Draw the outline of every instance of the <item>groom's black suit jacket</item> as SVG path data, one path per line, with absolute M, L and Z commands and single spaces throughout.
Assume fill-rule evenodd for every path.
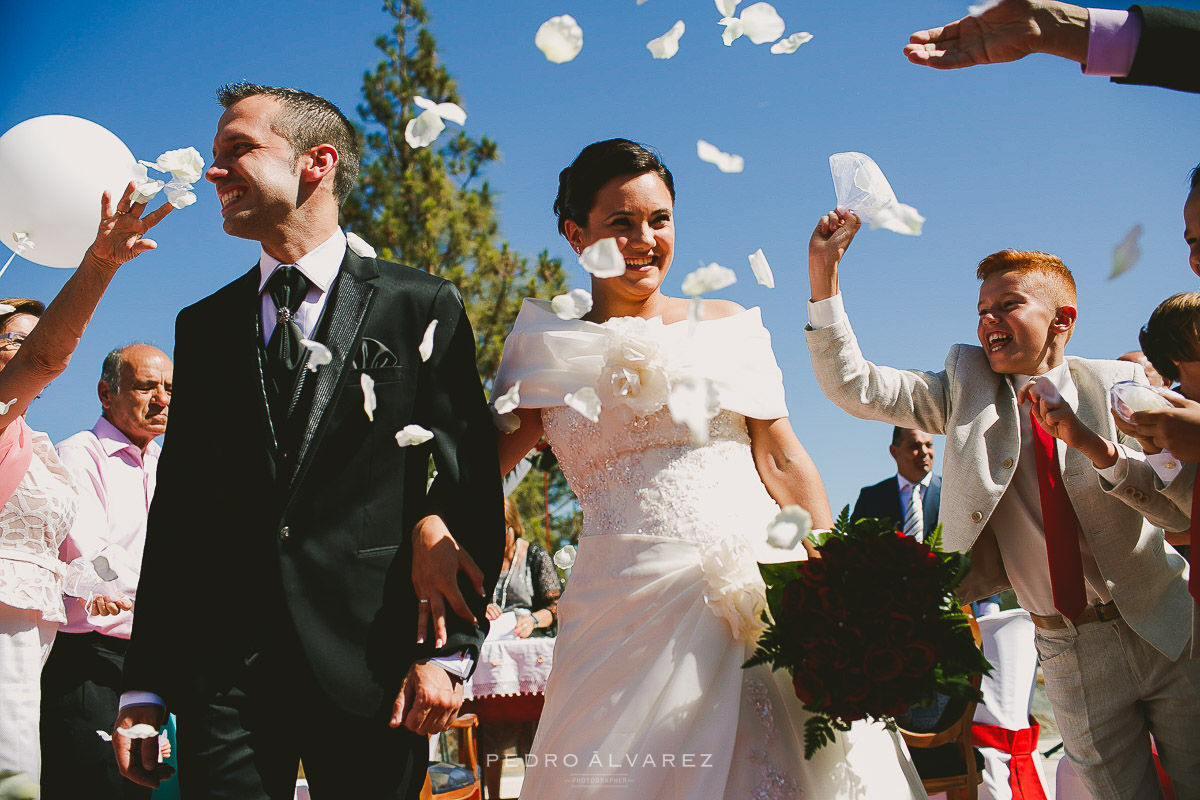
M 418 602 L 411 581 L 411 530 L 420 517 L 437 512 L 494 584 L 502 553 L 504 525 L 494 430 L 475 365 L 475 340 L 455 286 L 418 270 L 354 254 L 349 248 L 313 336 L 332 351 L 332 362 L 306 374 L 291 425 L 271 420 L 264 391 L 258 267 L 177 316 L 172 408 L 149 519 L 137 611 L 125 669 L 125 689 L 154 691 L 170 704 L 190 705 L 235 682 L 240 669 L 285 636 L 294 638 L 320 686 L 334 702 L 355 715 L 373 716 L 390 703 L 413 660 L 435 654 L 431 645 L 415 645 Z M 483 632 L 449 614 L 451 637 L 441 654 L 464 648 L 477 658 Z M 435 434 L 428 444 L 398 448 L 394 435 L 408 424 L 418 424 Z M 360 377 L 371 375 L 377 402 L 373 423 L 366 417 Z M 426 327 L 437 319 L 433 355 L 423 363 L 417 351 Z M 464 585 L 463 593 L 482 622 L 484 602 Z M 438 472 L 433 491 L 426 493 L 430 454 Z

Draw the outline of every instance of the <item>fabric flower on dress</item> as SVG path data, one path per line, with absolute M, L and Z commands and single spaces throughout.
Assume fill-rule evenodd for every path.
M 610 278 L 622 275 L 626 270 L 625 261 L 615 238 L 609 237 L 595 242 L 584 249 L 580 255 L 579 261 L 586 271 L 598 278 Z
M 679 19 L 667 33 L 648 42 L 646 46 L 655 59 L 670 59 L 679 51 L 679 41 L 685 31 L 685 23 Z
M 315 373 L 319 367 L 330 363 L 332 359 L 332 354 L 327 346 L 319 342 L 309 339 L 302 338 L 299 343 L 309 350 L 311 354 L 306 365 L 308 370 Z
M 706 266 L 696 269 L 684 277 L 682 288 L 683 293 L 689 296 L 695 296 L 719 290 L 728 287 L 736 282 L 736 275 L 733 270 L 713 262 Z
M 784 506 L 768 526 L 767 531 L 767 541 L 770 546 L 787 550 L 791 550 L 810 533 L 812 525 L 811 515 L 805 509 L 798 505 Z
M 406 426 L 395 434 L 396 441 L 398 446 L 403 447 L 422 444 L 433 439 L 433 433 L 427 429 L 415 424 L 411 424 Z
M 573 393 L 566 393 L 563 398 L 564 404 L 594 423 L 599 422 L 599 415 L 602 409 L 600 400 L 595 390 L 591 387 L 586 386 Z
M 700 553 L 701 570 L 706 583 L 704 594 L 705 603 L 712 612 L 727 621 L 735 640 L 754 643 L 767 627 L 764 617 L 767 611 L 766 588 L 751 550 L 743 539 L 733 537 L 715 541 L 705 546 Z
M 701 161 L 714 164 L 721 171 L 725 173 L 741 173 L 744 169 L 744 158 L 739 155 L 724 152 L 705 140 L 697 140 L 697 154 Z
M 598 396 L 606 402 L 627 405 L 637 416 L 646 416 L 660 410 L 667 402 L 670 386 L 664 360 L 659 354 L 660 344 L 649 335 L 650 321 L 637 317 L 623 317 L 610 320 L 603 326 L 610 330 L 605 355 L 605 362 L 598 381 Z
M 564 63 L 573 60 L 581 51 L 583 44 L 583 31 L 574 18 L 569 15 L 554 16 L 542 24 L 535 35 L 535 45 L 551 63 Z
M 420 96 L 413 96 L 413 103 L 424 111 L 409 121 L 405 129 L 405 141 L 414 149 L 422 148 L 431 144 L 445 128 L 445 119 L 460 125 L 465 125 L 467 114 L 461 107 L 452 102 L 437 103 Z
M 761 248 L 748 256 L 749 262 L 753 273 L 758 283 L 772 289 L 775 287 L 773 273 Z
M 589 292 L 583 289 L 574 289 L 565 294 L 555 296 L 551 302 L 551 308 L 559 318 L 564 320 L 579 319 L 586 315 L 593 308 L 593 299 Z
M 709 421 L 718 415 L 720 408 L 720 397 L 715 385 L 708 378 L 690 376 L 675 383 L 670 390 L 668 398 L 668 407 L 673 420 L 688 427 L 692 443 L 698 447 L 705 445 L 709 439 Z
M 374 248 L 359 236 L 351 231 L 346 231 L 345 234 L 348 247 L 357 255 L 364 258 L 375 258 L 377 254 Z
M 374 422 L 374 412 L 377 407 L 376 395 L 374 390 L 375 380 L 368 374 L 364 371 L 360 376 L 360 382 L 364 397 L 364 410 L 370 422 Z
M 427 362 L 431 356 L 433 351 L 435 330 L 438 324 L 438 320 L 434 319 L 428 325 L 423 335 L 422 340 L 418 348 L 418 352 L 422 362 Z
M 807 32 L 798 32 L 773 44 L 770 49 L 771 54 L 790 54 L 795 52 L 802 45 L 813 39 L 812 34 Z

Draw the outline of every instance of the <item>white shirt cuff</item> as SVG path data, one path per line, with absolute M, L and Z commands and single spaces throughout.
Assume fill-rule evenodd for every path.
M 143 691 L 128 691 L 121 694 L 119 701 L 119 712 L 130 706 L 139 705 L 156 705 L 165 710 L 165 703 L 161 697 L 154 693 Z
M 842 296 L 839 292 L 828 299 L 813 302 L 809 300 L 808 307 L 809 328 L 815 330 L 827 327 L 846 318 Z
M 454 655 L 428 658 L 428 662 L 436 665 L 444 669 L 451 674 L 465 681 L 470 674 L 474 665 L 473 659 L 465 651 Z
M 1097 473 L 1106 481 L 1110 484 L 1115 485 L 1119 483 L 1125 479 L 1128 473 L 1128 461 L 1126 456 L 1121 447 L 1117 445 L 1118 459 L 1112 466 L 1102 469 L 1096 468 Z
M 1159 453 L 1145 456 L 1146 460 L 1154 470 L 1164 485 L 1169 485 L 1182 469 L 1183 464 L 1166 449 Z

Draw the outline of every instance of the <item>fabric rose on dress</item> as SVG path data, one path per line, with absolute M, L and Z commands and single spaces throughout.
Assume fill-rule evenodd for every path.
M 664 361 L 659 355 L 659 343 L 648 335 L 650 323 L 646 320 L 634 317 L 612 319 L 605 324 L 611 331 L 605 355 L 605 364 L 601 371 L 597 391 L 605 405 L 612 403 L 628 405 L 637 416 L 646 416 L 660 410 L 667 402 L 670 387 Z
M 705 603 L 715 614 L 728 622 L 735 640 L 754 643 L 768 626 L 763 617 L 767 611 L 766 588 L 753 555 L 746 543 L 741 539 L 733 538 L 711 542 L 701 551 L 701 569 L 707 585 L 704 591 Z

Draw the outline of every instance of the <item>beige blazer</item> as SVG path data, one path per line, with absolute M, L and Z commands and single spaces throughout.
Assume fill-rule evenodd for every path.
M 958 344 L 950 349 L 941 373 L 902 370 L 870 364 L 863 356 L 847 318 L 825 328 L 805 331 L 815 375 L 826 397 L 853 416 L 946 435 L 940 517 L 947 548 L 972 552 L 973 569 L 964 596 L 981 597 L 1010 586 L 994 537 L 1004 533 L 988 528 L 990 517 L 1013 476 L 1020 450 L 1020 427 L 1015 392 L 1006 378 L 992 371 L 981 347 Z M 1178 657 L 1191 636 L 1192 602 L 1186 586 L 1187 562 L 1165 542 L 1161 528 L 1180 530 L 1189 525 L 1177 499 L 1155 489 L 1153 470 L 1134 453 L 1126 479 L 1116 486 L 1104 486 L 1090 460 L 1077 451 L 1066 450 L 1063 479 L 1082 528 L 1113 598 L 1132 629 L 1172 660 Z M 1135 448 L 1137 444 L 1118 433 L 1108 410 L 1108 388 L 1118 380 L 1145 379 L 1141 367 L 1125 362 L 1068 358 L 1069 369 L 1079 392 L 1079 418 L 1100 435 Z

